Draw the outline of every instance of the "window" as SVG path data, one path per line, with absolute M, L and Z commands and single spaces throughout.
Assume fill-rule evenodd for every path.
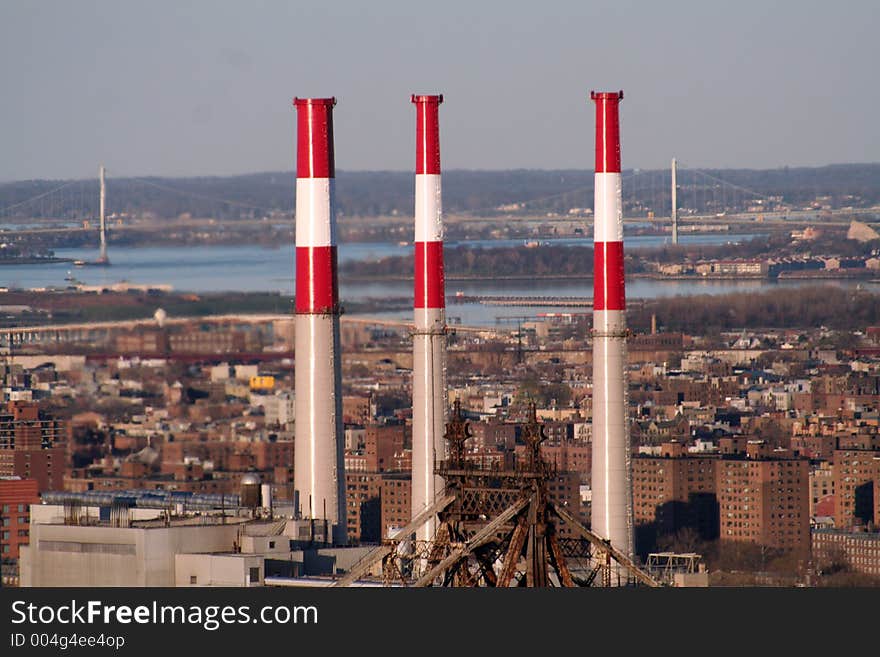
M 260 571 L 259 567 L 253 567 L 249 569 L 249 583 L 258 583 L 260 579 Z
M 275 541 L 269 541 L 269 549 L 274 549 L 275 547 Z
M 195 575 L 191 575 L 190 578 L 190 584 L 192 585 L 197 584 L 197 576 Z

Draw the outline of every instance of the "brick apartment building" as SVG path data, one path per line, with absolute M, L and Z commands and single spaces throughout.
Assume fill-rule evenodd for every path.
M 380 528 L 383 538 L 388 536 L 391 531 L 404 527 L 409 523 L 412 515 L 411 503 L 411 492 L 412 488 L 411 473 L 407 472 L 387 473 L 382 476 L 380 488 L 381 508 Z
M 657 534 L 672 534 L 680 528 L 689 527 L 696 529 L 704 541 L 718 538 L 719 524 L 716 494 L 715 468 L 718 458 L 710 456 L 689 456 L 681 442 L 662 443 L 660 456 L 639 456 L 633 459 L 633 502 L 634 524 L 638 526 L 651 526 Z
M 9 401 L 4 411 L 0 411 L 0 477 L 18 477 L 36 480 L 39 492 L 62 489 L 65 470 L 66 448 L 68 437 L 68 424 L 40 411 L 36 403 L 21 401 Z
M 809 486 L 808 460 L 769 450 L 769 446 L 759 441 L 751 441 L 748 446 L 745 458 L 723 458 L 716 464 L 716 494 L 718 499 L 720 516 L 720 540 L 725 541 L 741 541 L 803 553 L 810 550 Z
M 811 468 L 809 478 L 810 493 L 809 506 L 810 517 L 814 519 L 818 517 L 833 517 L 836 499 L 834 469 L 831 460 L 821 460 Z
M 347 526 L 349 539 L 356 543 L 375 543 L 388 536 L 389 531 L 407 525 L 411 518 L 411 472 L 346 472 L 346 483 Z
M 869 522 L 880 527 L 880 513 L 878 491 L 880 487 L 880 451 L 860 449 L 837 449 L 833 455 L 833 469 L 835 481 L 835 529 L 848 529 L 853 527 L 866 526 Z
M 815 529 L 812 534 L 812 556 L 814 564 L 819 568 L 827 568 L 832 565 L 844 566 L 855 572 L 880 577 L 880 532 L 850 532 L 833 529 Z
M 402 424 L 388 425 L 367 425 L 364 435 L 363 449 L 350 451 L 345 455 L 346 473 L 346 502 L 348 537 L 353 542 L 378 542 L 387 532 L 389 527 L 401 527 L 409 523 L 410 513 L 411 475 L 409 471 L 412 463 L 406 457 L 409 428 Z
M 473 436 L 472 443 L 477 447 L 485 449 L 496 449 L 499 445 L 506 449 L 513 449 L 515 445 L 516 433 L 516 425 L 492 419 L 488 421 L 473 422 L 469 425 Z
M 572 441 L 557 445 L 549 445 L 543 444 L 541 450 L 544 460 L 554 465 L 559 472 L 573 472 L 578 474 L 581 483 L 588 483 L 591 479 L 592 455 L 592 445 L 577 444 Z M 517 459 L 525 458 L 526 448 L 522 445 L 517 445 L 515 451 Z
M 403 452 L 408 430 L 404 424 L 397 425 L 370 425 L 366 427 L 364 442 L 364 455 L 366 459 L 365 469 L 370 472 L 384 472 L 392 469 L 395 455 Z
M 19 546 L 29 544 L 30 505 L 39 503 L 38 482 L 34 479 L 6 478 L 0 478 L 0 556 L 3 560 L 19 558 Z
M 347 530 L 350 541 L 368 543 L 378 542 L 380 538 L 381 518 L 381 503 L 382 475 L 376 472 L 352 471 L 346 469 L 346 494 Z
M 713 456 L 687 454 L 680 443 L 663 443 L 660 456 L 638 456 L 633 459 L 633 488 L 634 522 L 637 532 L 652 528 L 658 534 L 671 534 L 684 527 L 693 527 L 705 539 L 746 542 L 805 553 L 810 548 L 809 483 L 808 460 L 794 457 L 788 451 L 772 450 L 762 441 L 750 441 L 743 451 L 740 441 L 727 441 L 721 454 Z
M 202 353 L 206 354 L 256 352 L 263 349 L 263 339 L 258 331 L 235 328 L 220 328 L 204 326 L 195 323 L 177 330 L 162 329 L 148 330 L 120 334 L 115 337 L 115 347 L 119 353 L 143 354 L 188 353 Z
M 556 477 L 548 482 L 548 492 L 550 501 L 559 506 L 565 508 L 583 524 L 589 524 L 588 519 L 580 502 L 580 475 L 576 472 L 559 472 Z M 569 528 L 563 521 L 557 525 L 558 535 L 562 538 L 575 538 L 581 535 Z
M 345 395 L 343 398 L 342 410 L 343 408 L 343 422 L 347 424 L 364 425 L 368 424 L 371 416 L 371 401 L 369 397 L 352 395 Z

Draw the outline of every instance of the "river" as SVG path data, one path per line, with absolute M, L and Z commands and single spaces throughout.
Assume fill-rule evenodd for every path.
M 88 285 L 102 285 L 125 281 L 137 284 L 167 284 L 177 291 L 207 292 L 232 291 L 275 291 L 291 296 L 294 288 L 294 251 L 289 245 L 277 248 L 244 245 L 236 246 L 156 247 L 114 247 L 109 251 L 112 267 L 74 267 L 71 262 L 0 266 L 0 285 L 18 288 L 65 287 L 69 277 Z M 466 325 L 493 325 L 499 318 L 532 315 L 542 312 L 584 312 L 583 308 L 550 307 L 488 306 L 476 303 L 454 304 L 451 298 L 459 291 L 466 295 L 511 296 L 591 296 L 591 280 L 449 280 L 447 284 L 449 317 Z M 812 281 L 722 280 L 666 281 L 639 278 L 627 281 L 627 297 L 632 299 L 763 290 L 779 286 L 797 286 L 817 283 Z M 412 298 L 412 281 L 364 282 L 340 276 L 340 294 L 343 305 L 349 300 Z M 388 243 L 348 243 L 339 246 L 339 261 L 372 260 L 392 255 L 408 255 L 413 246 Z M 681 243 L 721 244 L 749 239 L 750 235 L 704 234 L 682 236 Z M 91 261 L 98 256 L 94 249 L 56 249 L 57 257 Z M 662 245 L 665 238 L 656 236 L 627 237 L 627 248 L 645 248 Z M 468 244 L 488 248 L 522 244 L 521 240 L 476 240 Z M 574 246 L 592 246 L 592 239 L 540 240 L 554 244 Z M 877 284 L 840 280 L 829 283 L 845 287 L 857 285 L 880 289 Z M 387 317 L 409 317 L 411 310 L 382 313 Z M 448 248 L 457 245 L 449 241 Z

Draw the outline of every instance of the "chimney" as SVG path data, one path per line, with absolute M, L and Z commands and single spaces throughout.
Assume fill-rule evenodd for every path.
M 443 101 L 442 95 L 412 95 L 411 100 L 416 107 L 415 231 L 415 270 L 413 356 L 413 432 L 412 473 L 412 517 L 416 516 L 433 503 L 444 485 L 442 478 L 434 474 L 435 462 L 446 459 L 444 434 L 447 404 L 446 373 L 446 331 L 439 131 L 439 106 Z M 436 529 L 436 516 L 416 531 L 417 540 L 431 540 Z
M 621 167 L 618 106 L 623 97 L 623 91 L 610 93 L 590 93 L 596 108 L 594 241 L 594 279 L 592 344 L 593 348 L 593 395 L 592 530 L 629 556 L 633 556 L 633 534 L 629 432 L 625 370 L 626 366 L 626 329 L 621 180 Z M 612 582 L 617 584 L 626 573 L 622 568 L 612 574 Z
M 296 417 L 294 463 L 294 485 L 298 507 L 305 518 L 324 521 L 333 527 L 333 543 L 347 543 L 345 500 L 344 451 L 341 400 L 339 313 L 334 193 L 335 175 L 332 116 L 335 98 L 296 99 L 294 103 L 297 113 L 296 252 L 295 344 L 295 365 Z

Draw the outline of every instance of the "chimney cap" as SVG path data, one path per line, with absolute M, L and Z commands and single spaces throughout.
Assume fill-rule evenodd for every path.
M 322 98 L 303 98 L 295 97 L 293 100 L 293 104 L 298 107 L 301 106 L 320 106 L 333 107 L 336 103 L 336 97 Z
M 439 104 L 443 102 L 443 94 L 433 95 L 423 95 L 411 94 L 411 103 L 434 103 Z
M 622 100 L 624 96 L 623 90 L 616 92 L 602 92 L 590 91 L 590 98 L 593 100 Z

